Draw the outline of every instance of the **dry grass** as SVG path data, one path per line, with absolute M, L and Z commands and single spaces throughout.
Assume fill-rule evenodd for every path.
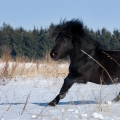
M 47 54 L 44 60 L 31 60 L 26 57 L 17 57 L 13 59 L 12 58 L 10 55 L 11 51 L 11 49 L 7 46 L 2 46 L 1 49 L 3 54 L 1 59 L 0 60 L 0 84 L 5 84 L 11 80 L 13 78 L 19 78 L 17 77 L 26 78 L 32 78 L 40 76 L 47 77 L 45 78 L 52 77 L 52 78 L 65 77 L 68 73 L 68 62 L 62 62 L 60 61 L 56 62 L 52 60 L 51 59 L 49 53 Z
M 16 58 L 14 61 L 10 58 L 12 57 L 7 57 L 10 55 L 6 55 L 8 56 L 5 56 L 1 59 L 0 60 L 0 77 L 3 81 L 8 78 L 10 79 L 11 78 L 21 77 L 26 78 L 33 78 L 38 76 L 42 76 L 47 78 L 48 77 L 57 77 L 55 78 L 61 77 L 65 77 L 67 75 L 68 71 L 68 67 L 69 63 L 67 62 L 63 62 L 57 61 L 59 62 L 55 62 L 49 57 L 48 57 L 44 60 L 30 61 L 29 59 L 21 58 Z

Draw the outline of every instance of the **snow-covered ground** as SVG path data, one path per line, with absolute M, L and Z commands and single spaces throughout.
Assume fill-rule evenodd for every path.
M 0 84 L 0 120 L 32 120 L 30 119 L 37 120 L 102 120 L 100 119 L 107 120 L 120 120 L 120 102 L 112 103 L 112 99 L 116 97 L 120 90 L 120 84 L 116 85 L 103 86 L 94 84 L 92 83 L 87 83 L 86 85 L 82 84 L 74 84 L 70 90 L 69 91 L 66 97 L 60 101 L 58 105 L 54 107 L 47 106 L 48 102 L 50 102 L 58 93 L 61 87 L 63 82 L 63 78 L 52 78 L 36 77 L 37 78 L 27 79 L 23 79 L 19 78 L 13 79 L 4 86 Z

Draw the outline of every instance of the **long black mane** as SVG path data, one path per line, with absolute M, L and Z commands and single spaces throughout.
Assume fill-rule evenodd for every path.
M 54 38 L 56 38 L 57 35 L 62 32 L 63 33 L 67 36 L 69 37 L 71 34 L 74 36 L 74 40 L 78 40 L 77 42 L 79 43 L 80 40 L 81 42 L 80 38 L 85 40 L 89 43 L 90 42 L 93 44 L 95 44 L 95 46 L 102 47 L 100 43 L 101 42 L 99 42 L 92 38 L 93 37 L 89 34 L 82 21 L 78 19 L 73 19 L 69 21 L 64 20 L 59 22 L 61 23 L 57 24 L 59 25 L 56 25 L 53 31 L 51 36 Z
M 73 19 L 69 21 L 64 20 L 59 23 L 61 24 L 56 25 L 54 31 L 53 29 L 52 37 L 53 37 L 57 36 L 60 32 L 63 32 L 67 35 L 71 34 L 70 33 L 83 35 L 85 32 L 85 31 L 84 27 L 83 22 L 78 19 Z

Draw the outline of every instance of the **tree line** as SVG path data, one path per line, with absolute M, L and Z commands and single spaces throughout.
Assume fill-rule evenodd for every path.
M 22 27 L 17 28 L 15 29 L 11 26 L 9 24 L 3 23 L 3 24 L 0 28 L 0 48 L 2 48 L 2 46 L 6 46 L 10 48 L 10 53 L 12 57 L 17 57 L 15 56 L 22 57 L 24 56 L 29 58 L 30 59 L 41 59 L 45 58 L 46 55 L 49 54 L 50 51 L 54 44 L 54 40 L 50 37 L 52 30 L 56 26 L 52 23 L 47 29 L 45 28 L 43 29 L 42 27 L 39 29 L 35 27 L 34 28 L 33 30 L 26 30 Z M 86 27 L 85 28 L 92 37 L 102 45 L 104 49 L 109 49 L 111 50 L 116 49 L 120 49 L 120 31 L 116 29 L 113 30 L 113 33 L 112 33 L 105 28 L 100 29 L 102 30 L 93 31 L 93 30 Z M 2 58 L 2 55 L 4 52 L 5 51 L 1 49 L 0 51 L 0 55 Z

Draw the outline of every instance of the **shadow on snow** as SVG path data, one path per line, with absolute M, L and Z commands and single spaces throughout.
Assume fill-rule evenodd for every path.
M 76 105 L 89 104 L 97 104 L 97 102 L 95 101 L 91 101 L 87 100 L 85 101 L 75 101 L 63 102 L 59 102 L 58 105 Z M 24 104 L 26 103 L 0 103 L 0 105 L 17 105 Z M 47 106 L 48 105 L 47 101 L 46 103 L 30 103 L 28 104 L 33 104 L 41 106 Z

